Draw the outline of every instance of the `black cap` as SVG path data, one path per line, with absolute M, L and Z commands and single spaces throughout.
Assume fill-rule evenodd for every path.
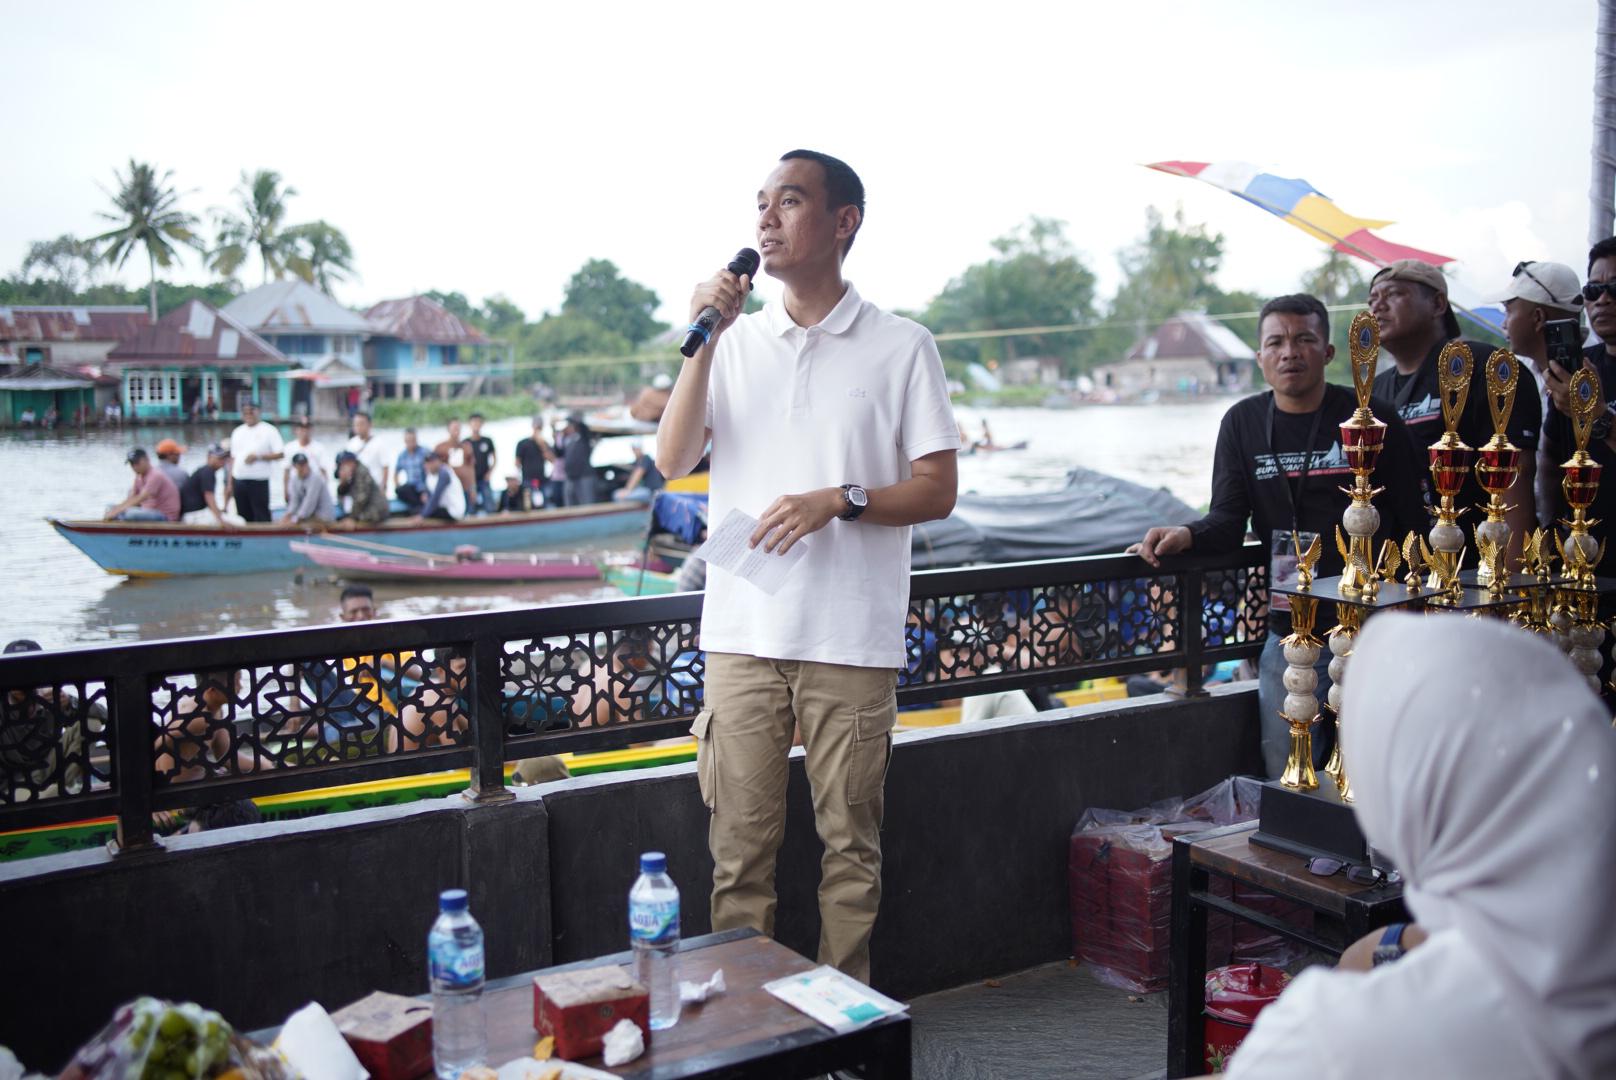
M 228 444 L 221 442 L 214 442 L 209 445 L 206 452 L 210 456 L 216 456 L 228 459 L 231 455 Z
M 3 650 L 4 654 L 22 653 L 43 651 L 41 646 L 35 641 L 31 639 L 16 639 L 6 644 Z
M 308 458 L 306 454 L 302 453 L 295 453 L 290 459 L 292 465 L 304 465 L 308 464 Z
M 132 464 L 148 457 L 147 451 L 140 447 L 135 447 L 126 453 L 126 463 Z
M 358 455 L 351 451 L 343 450 L 336 455 L 335 462 L 338 466 L 348 461 L 358 461 Z

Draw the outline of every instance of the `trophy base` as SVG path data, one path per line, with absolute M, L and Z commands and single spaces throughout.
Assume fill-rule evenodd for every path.
M 1296 791 L 1273 781 L 1264 784 L 1258 828 L 1251 838 L 1252 843 L 1304 858 L 1327 857 L 1361 865 L 1369 861 L 1367 842 L 1357 822 L 1351 805 L 1342 801 L 1334 781 L 1322 771 L 1318 776 L 1318 789 L 1306 792 Z

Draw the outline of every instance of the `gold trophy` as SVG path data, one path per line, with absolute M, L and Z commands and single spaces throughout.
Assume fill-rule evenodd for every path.
M 1472 467 L 1475 451 L 1464 443 L 1456 431 L 1469 394 L 1474 362 L 1469 346 L 1455 340 L 1444 346 L 1439 356 L 1438 375 L 1445 431 L 1439 440 L 1428 448 L 1429 468 L 1439 504 L 1431 511 L 1436 520 L 1428 536 L 1432 551 L 1460 554 L 1465 549 L 1464 534 L 1457 521 L 1466 508 L 1456 508 L 1454 504 Z M 1444 588 L 1430 559 L 1424 561 L 1431 570 L 1429 585 L 1434 591 Z
M 1386 425 L 1374 417 L 1369 405 L 1379 351 L 1379 325 L 1370 313 L 1362 310 L 1352 320 L 1349 333 L 1352 373 L 1358 406 L 1351 418 L 1339 425 L 1342 447 L 1354 477 L 1353 487 L 1343 490 L 1352 500 L 1344 513 L 1345 538 L 1340 525 L 1336 530 L 1336 543 L 1345 564 L 1339 587 L 1343 596 L 1374 598 L 1378 591 L 1377 571 L 1373 559 L 1373 538 L 1381 519 L 1371 500 L 1382 489 L 1372 489 L 1369 480 L 1385 442 Z
M 1482 560 L 1477 576 L 1477 582 L 1491 588 L 1496 596 L 1508 583 L 1508 570 L 1504 558 L 1512 536 L 1504 515 L 1514 508 L 1505 506 L 1502 499 L 1515 481 L 1519 471 L 1521 451 L 1510 442 L 1506 432 L 1516 392 L 1520 368 L 1512 352 L 1501 348 L 1493 352 L 1486 364 L 1487 399 L 1495 434 L 1480 450 L 1474 469 L 1479 483 L 1489 495 L 1485 520 L 1474 527 L 1474 537 Z
M 1598 375 L 1584 367 L 1572 375 L 1569 404 L 1576 450 L 1563 466 L 1562 489 L 1574 515 L 1566 524 L 1571 531 L 1563 541 L 1557 540 L 1565 574 L 1573 582 L 1560 596 L 1567 625 L 1563 642 L 1574 665 L 1582 672 L 1596 693 L 1600 690 L 1597 673 L 1601 663 L 1599 649 L 1604 637 L 1604 627 L 1597 619 L 1597 569 L 1603 559 L 1605 544 L 1595 541 L 1588 530 L 1600 522 L 1587 518 L 1587 511 L 1597 493 L 1603 467 L 1586 452 L 1593 422 L 1606 406 Z
M 1328 644 L 1332 654 L 1329 671 L 1332 681 L 1328 694 L 1328 702 L 1335 717 L 1335 743 L 1324 770 L 1334 783 L 1342 801 L 1351 803 L 1352 795 L 1342 756 L 1340 716 L 1345 673 L 1367 610 L 1356 605 L 1337 603 L 1338 624 L 1328 632 Z
M 1548 549 L 1548 531 L 1541 528 L 1531 533 L 1524 547 L 1522 558 L 1522 571 L 1534 578 L 1539 587 L 1527 591 L 1522 603 L 1512 615 L 1512 620 L 1523 629 L 1530 632 L 1553 637 L 1554 629 L 1550 623 L 1552 592 L 1550 585 L 1553 579 L 1552 558 Z
M 1588 530 L 1600 522 L 1589 519 L 1585 516 L 1597 493 L 1603 467 L 1588 454 L 1587 447 L 1593 423 L 1604 406 L 1602 388 L 1596 373 L 1582 367 L 1571 378 L 1569 402 L 1576 451 L 1563 465 L 1562 491 L 1573 511 L 1572 520 L 1560 522 L 1569 528 L 1571 534 L 1562 541 L 1556 536 L 1565 575 L 1573 579 L 1579 589 L 1593 590 L 1595 573 L 1604 555 L 1604 544 L 1595 542 Z
M 1412 596 L 1420 595 L 1424 586 L 1422 571 L 1424 567 L 1421 556 L 1421 539 L 1416 532 L 1410 530 L 1405 539 L 1402 550 L 1404 562 L 1408 569 L 1404 581 L 1407 592 Z
M 1297 550 L 1298 592 L 1291 595 L 1292 633 L 1281 641 L 1287 666 L 1283 679 L 1286 692 L 1281 715 L 1289 724 L 1290 742 L 1287 763 L 1279 781 L 1283 786 L 1300 791 L 1317 790 L 1318 783 L 1312 760 L 1311 725 L 1318 719 L 1317 676 L 1315 668 L 1323 644 L 1313 634 L 1318 599 L 1305 593 L 1311 588 L 1314 568 L 1321 552 L 1320 541 L 1316 535 L 1306 552 L 1301 551 L 1299 538 L 1292 538 Z

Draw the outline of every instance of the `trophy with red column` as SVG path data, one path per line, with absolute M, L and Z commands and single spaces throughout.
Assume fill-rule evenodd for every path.
M 1485 521 L 1477 523 L 1473 532 L 1481 559 L 1476 581 L 1498 593 L 1507 584 L 1509 574 L 1504 557 L 1512 534 L 1504 515 L 1513 508 L 1504 504 L 1503 497 L 1514 483 L 1519 472 L 1521 453 L 1507 438 L 1507 425 L 1513 407 L 1520 367 L 1513 353 L 1503 348 L 1494 351 L 1486 363 L 1487 400 L 1494 427 L 1494 436 L 1479 450 L 1474 468 L 1479 483 L 1489 496 Z

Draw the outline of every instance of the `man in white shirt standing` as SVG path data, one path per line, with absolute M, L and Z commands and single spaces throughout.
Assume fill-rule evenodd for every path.
M 274 426 L 261 420 L 259 405 L 251 401 L 241 404 L 243 423 L 233 430 L 230 440 L 231 463 L 237 512 L 245 522 L 268 522 L 272 520 L 270 509 L 270 483 L 274 462 L 285 456 L 282 438 Z
M 390 460 L 381 445 L 381 441 L 372 434 L 372 419 L 367 412 L 359 411 L 353 415 L 353 434 L 346 445 L 346 449 L 354 453 L 370 473 L 380 490 L 385 493 L 390 492 L 388 481 L 390 470 Z
M 896 672 L 904 666 L 911 524 L 946 517 L 956 500 L 958 435 L 936 346 L 925 328 L 866 303 L 842 276 L 842 263 L 863 220 L 864 192 L 857 175 L 841 161 L 812 151 L 792 151 L 783 157 L 757 195 L 757 235 L 765 272 L 785 284 L 785 297 L 753 315 L 741 315 L 751 281 L 723 270 L 695 289 L 691 318 L 710 305 L 723 315 L 706 344 L 684 364 L 660 423 L 656 465 L 670 479 L 688 474 L 712 441 L 711 515 L 718 523 L 734 508 L 760 519 L 751 544 L 780 555 L 801 543 L 807 552 L 773 596 L 717 568 L 709 572 L 701 632 L 707 655 L 705 705 L 694 726 L 702 797 L 712 811 L 708 844 L 715 860 L 712 929 L 774 929 L 774 860 L 783 835 L 788 761 L 794 729 L 800 726 L 823 856 L 819 899 L 822 927 L 818 958 L 861 980 L 869 979 L 869 939 L 879 904 L 883 792 L 895 717 Z

